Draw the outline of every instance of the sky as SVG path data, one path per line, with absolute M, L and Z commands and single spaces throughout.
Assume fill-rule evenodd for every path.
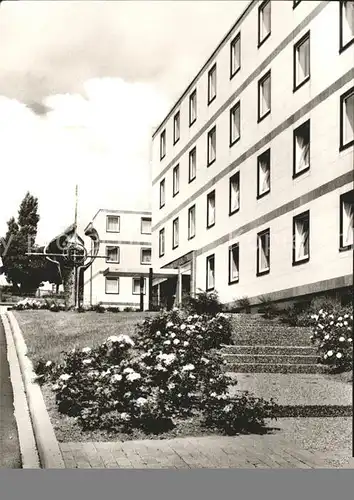
M 186 0 L 164 1 L 66 0 L 4 1 L 0 6 L 0 236 L 5 236 L 7 219 L 17 214 L 20 203 L 27 191 L 38 197 L 40 218 L 37 243 L 44 244 L 73 222 L 75 184 L 79 183 L 79 228 L 84 228 L 99 208 L 150 210 L 151 175 L 149 162 L 152 131 L 158 125 L 250 1 L 194 1 Z

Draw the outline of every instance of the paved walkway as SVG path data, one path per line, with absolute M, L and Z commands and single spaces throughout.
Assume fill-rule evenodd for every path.
M 260 436 L 256 435 L 247 436 L 183 438 L 167 440 L 153 440 L 118 442 L 111 442 L 61 443 L 60 445 L 65 463 L 67 468 L 117 468 L 140 469 L 181 469 L 210 468 L 214 469 L 229 468 L 296 468 L 304 469 L 329 468 L 330 464 L 318 455 L 312 452 L 296 448 L 287 441 L 279 439 L 274 440 L 271 435 Z

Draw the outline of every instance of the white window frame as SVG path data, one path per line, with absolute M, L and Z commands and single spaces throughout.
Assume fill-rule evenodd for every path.
M 308 262 L 310 258 L 310 212 L 306 211 L 293 217 L 293 266 L 296 265 Z M 307 227 L 307 231 L 304 231 L 304 226 Z
M 152 251 L 151 247 L 143 247 L 141 248 L 140 257 L 140 261 L 141 265 L 150 265 L 152 260 Z M 150 260 L 148 261 L 144 261 L 143 257 L 143 253 L 147 251 L 151 252 L 150 253 Z
M 152 231 L 151 230 L 152 218 L 150 217 L 141 217 L 141 234 L 151 234 Z M 151 228 L 147 231 L 143 231 L 143 227 L 144 223 L 146 223 L 149 222 L 149 228 Z
M 140 295 L 140 278 L 133 277 L 132 280 L 132 295 Z M 144 278 L 144 284 L 143 291 L 143 295 L 146 295 L 146 278 Z M 136 281 L 138 284 L 138 292 L 135 291 L 135 287 Z
M 120 233 L 120 216 L 114 215 L 107 215 L 106 218 L 106 232 L 111 233 Z M 113 229 L 109 229 L 109 221 L 113 219 L 116 219 L 117 221 L 116 225 L 118 229 L 117 230 Z
M 106 276 L 105 281 L 105 294 L 110 295 L 118 295 L 120 286 L 119 277 L 112 277 Z M 116 283 L 116 291 L 108 291 L 107 287 L 107 283 L 112 282 L 115 281 Z

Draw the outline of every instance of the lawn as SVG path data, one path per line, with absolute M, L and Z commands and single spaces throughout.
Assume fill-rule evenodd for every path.
M 93 346 L 99 344 L 112 335 L 126 334 L 133 337 L 137 323 L 142 322 L 145 317 L 156 313 L 127 312 L 115 313 L 110 312 L 100 313 L 91 311 L 86 313 L 68 312 L 53 312 L 46 310 L 27 310 L 14 312 L 24 336 L 30 357 L 34 364 L 40 358 L 57 362 L 61 357 L 62 351 L 67 351 L 75 347 L 81 348 L 87 346 Z

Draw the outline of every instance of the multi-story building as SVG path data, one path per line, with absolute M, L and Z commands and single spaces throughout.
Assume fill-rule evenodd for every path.
M 247 296 L 254 306 L 264 294 L 276 302 L 306 299 L 317 293 L 348 290 L 352 283 L 353 213 L 354 75 L 354 1 L 267 1 L 251 2 L 155 131 L 152 146 L 153 199 L 152 204 L 152 238 L 154 269 L 178 269 L 177 296 L 181 300 L 182 291 L 216 290 L 224 303 L 232 303 L 235 299 Z
M 140 308 L 141 285 L 143 284 L 144 301 L 144 309 L 148 308 L 149 269 L 151 265 L 151 212 L 146 212 L 100 209 L 93 218 L 91 223 L 98 232 L 100 243 L 99 256 L 85 273 L 84 280 L 84 304 L 94 305 L 100 302 L 104 305 L 112 305 L 122 308 L 129 307 Z M 141 278 L 145 279 L 142 283 Z

